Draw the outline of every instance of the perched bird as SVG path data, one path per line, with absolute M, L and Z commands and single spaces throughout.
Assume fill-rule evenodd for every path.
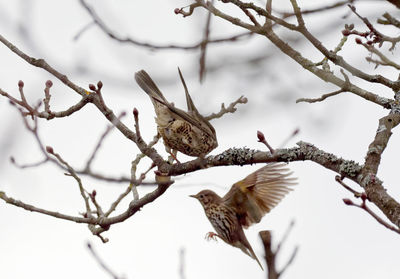
M 263 269 L 261 264 L 254 252 L 244 233 L 243 228 L 246 229 L 251 225 L 255 223 L 259 223 L 263 216 L 276 206 L 287 193 L 293 189 L 290 187 L 296 184 L 296 178 L 291 177 L 292 172 L 290 172 L 285 163 L 270 163 L 252 173 L 242 180 L 234 184 L 225 196 L 221 197 L 211 190 L 204 190 L 195 195 L 190 196 L 198 199 L 205 211 L 205 213 L 217 233 L 210 232 L 205 236 L 209 239 L 218 237 L 227 243 L 242 250 L 246 254 L 257 261 L 261 268 Z
M 135 74 L 135 79 L 137 83 L 150 97 L 156 113 L 156 121 L 159 133 L 163 139 L 167 150 L 176 160 L 176 153 L 178 151 L 190 156 L 203 157 L 218 146 L 215 129 L 197 110 L 190 96 L 186 85 L 180 70 L 178 67 L 179 74 L 185 90 L 186 100 L 188 111 L 186 112 L 176 107 L 172 104 L 168 102 L 149 75 L 143 69 Z

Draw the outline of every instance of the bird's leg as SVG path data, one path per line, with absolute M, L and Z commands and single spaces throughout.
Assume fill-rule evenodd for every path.
M 166 147 L 166 150 L 169 155 L 170 153 L 170 156 L 168 158 L 168 162 L 171 164 L 173 164 L 174 160 L 178 163 L 180 164 L 180 162 L 177 158 L 177 150 L 172 150 L 171 152 L 171 149 Z
M 218 237 L 222 239 L 219 235 L 213 232 L 208 232 L 205 237 L 205 239 L 209 241 L 212 240 L 217 241 L 217 238 L 215 237 Z

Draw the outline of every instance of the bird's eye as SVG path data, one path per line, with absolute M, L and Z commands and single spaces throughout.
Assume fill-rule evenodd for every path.
M 199 196 L 201 200 L 202 199 L 203 199 L 204 196 L 202 194 Z

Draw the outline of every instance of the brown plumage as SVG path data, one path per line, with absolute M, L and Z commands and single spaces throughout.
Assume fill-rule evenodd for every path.
M 215 129 L 197 110 L 190 96 L 181 72 L 178 67 L 179 74 L 185 90 L 186 100 L 188 109 L 187 113 L 167 101 L 150 76 L 143 70 L 140 71 L 135 74 L 135 79 L 138 84 L 150 97 L 156 113 L 156 122 L 158 127 L 158 131 L 164 141 L 164 145 L 166 146 L 167 152 L 176 156 L 176 150 L 188 155 L 197 157 L 204 156 L 214 149 L 218 146 Z
M 199 200 L 203 207 L 207 217 L 218 234 L 211 232 L 207 234 L 208 238 L 216 236 L 232 246 L 239 248 L 245 253 L 257 261 L 261 268 L 263 269 L 261 264 L 254 252 L 244 233 L 243 228 L 247 228 L 253 224 L 260 222 L 263 216 L 276 206 L 287 193 L 292 190 L 291 186 L 295 185 L 296 178 L 291 177 L 292 172 L 290 172 L 285 163 L 271 163 L 248 175 L 246 178 L 234 184 L 225 196 L 221 197 L 211 190 L 204 190 L 195 195 L 190 196 Z

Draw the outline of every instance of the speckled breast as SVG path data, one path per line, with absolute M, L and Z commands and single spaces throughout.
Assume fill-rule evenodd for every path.
M 175 120 L 165 127 L 158 126 L 158 130 L 163 139 L 166 146 L 172 149 L 177 150 L 189 156 L 193 156 L 197 157 L 206 155 L 208 153 L 212 150 L 218 146 L 217 141 L 211 136 L 205 132 L 198 128 L 185 121 L 181 120 Z

